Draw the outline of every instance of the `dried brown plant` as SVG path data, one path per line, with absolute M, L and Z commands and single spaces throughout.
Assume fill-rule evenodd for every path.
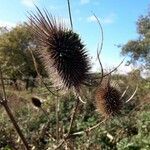
M 122 106 L 122 99 L 119 98 L 121 98 L 121 94 L 117 88 L 116 88 L 112 86 L 111 86 L 109 77 L 104 77 L 102 81 L 100 86 L 97 88 L 95 96 L 96 105 L 98 112 L 99 112 L 106 117 L 110 116 L 114 116 L 114 115 L 118 114 Z
M 37 6 L 37 13 L 33 14 L 29 17 L 30 21 L 30 25 L 33 32 L 38 41 L 41 48 L 38 52 L 40 56 L 48 74 L 52 77 L 52 81 L 55 83 L 63 84 L 65 87 L 69 88 L 73 87 L 78 90 L 83 83 L 88 79 L 89 69 L 90 69 L 89 64 L 87 53 L 85 49 L 85 47 L 78 34 L 67 28 L 65 24 L 59 22 L 56 18 L 51 15 L 45 10 L 44 9 L 44 13 L 41 12 Z

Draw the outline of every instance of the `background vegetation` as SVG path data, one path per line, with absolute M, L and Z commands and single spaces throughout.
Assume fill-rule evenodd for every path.
M 26 24 L 21 24 L 9 30 L 5 27 L 0 27 L 0 64 L 3 72 L 8 100 L 8 103 L 18 123 L 31 147 L 38 150 L 54 149 L 54 144 L 59 145 L 58 141 L 63 138 L 64 133 L 66 133 L 69 127 L 69 123 L 71 119 L 72 110 L 75 103 L 76 99 L 72 92 L 60 91 L 53 88 L 38 58 L 35 57 L 40 75 L 40 78 L 36 72 L 31 52 L 38 48 L 37 40 L 32 38 L 31 32 Z M 95 86 L 88 87 L 84 86 L 82 95 L 87 102 L 86 104 L 80 104 L 78 108 L 71 135 L 59 149 L 86 149 L 91 150 L 95 149 L 110 150 L 150 150 L 150 92 L 150 77 L 148 74 L 146 79 L 142 78 L 140 69 L 136 69 L 126 75 L 114 74 L 112 77 L 112 81 L 118 85 L 117 88 L 122 91 L 129 85 L 129 89 L 127 93 L 126 99 L 132 94 L 138 82 L 138 90 L 136 96 L 128 103 L 124 105 L 123 109 L 119 115 L 109 119 L 98 127 L 88 132 L 81 132 L 102 120 L 102 116 L 96 110 L 94 98 L 94 92 L 96 88 Z M 131 58 L 129 62 L 135 64 L 135 62 L 141 65 L 142 69 L 146 69 L 149 70 L 150 66 L 150 12 L 145 16 L 141 16 L 137 22 L 137 30 L 140 36 L 135 40 L 131 40 L 122 47 L 122 54 L 127 55 Z M 7 115 L 2 106 L 0 106 L 0 149 L 5 150 L 16 149 L 22 150 L 23 146 Z M 42 103 L 41 107 L 35 107 L 31 99 L 36 95 Z M 94 82 L 98 82 L 99 79 L 99 73 L 90 75 L 98 77 Z M 55 95 L 48 91 L 49 88 Z M 1 84 L 0 87 L 2 89 Z

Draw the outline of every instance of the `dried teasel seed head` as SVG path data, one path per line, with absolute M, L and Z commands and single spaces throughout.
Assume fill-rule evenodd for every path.
M 41 108 L 42 103 L 40 99 L 36 97 L 32 97 L 31 100 L 33 105 L 38 108 Z
M 67 28 L 64 24 L 60 23 L 51 15 L 46 11 L 45 10 L 43 14 L 37 7 L 37 14 L 33 14 L 30 16 L 31 28 L 38 41 L 42 48 L 38 52 L 40 55 L 45 67 L 47 72 L 50 76 L 55 84 L 56 82 L 54 81 L 62 82 L 63 85 L 68 88 L 75 87 L 73 88 L 78 89 L 88 78 L 90 66 L 89 68 L 89 62 L 87 54 L 85 47 L 80 38 L 78 34 Z
M 111 87 L 110 80 L 108 78 L 104 78 L 100 86 L 97 88 L 95 96 L 96 104 L 96 105 L 98 112 L 106 117 L 110 116 L 114 116 L 118 114 L 122 106 L 121 95 L 119 91 L 120 90 L 116 90 L 118 89 L 116 88 L 112 86 Z

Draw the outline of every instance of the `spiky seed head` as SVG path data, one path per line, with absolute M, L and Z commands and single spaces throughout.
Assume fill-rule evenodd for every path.
M 41 100 L 40 99 L 36 97 L 32 97 L 31 99 L 32 103 L 35 107 L 40 108 L 42 104 Z
M 44 15 L 37 7 L 38 13 L 37 11 L 37 15 L 33 14 L 30 18 L 32 30 L 34 34 L 37 38 L 40 44 L 44 50 L 40 50 L 39 52 L 41 56 L 41 58 L 44 63 L 46 70 L 50 76 L 54 78 L 61 79 L 62 83 L 68 88 L 72 87 L 79 88 L 81 84 L 82 84 L 87 80 L 89 72 L 90 67 L 89 66 L 89 62 L 86 50 L 84 44 L 82 43 L 80 38 L 78 34 L 69 29 L 63 24 L 58 23 L 58 21 L 51 15 L 49 15 L 47 11 L 44 11 Z
M 96 103 L 96 105 L 98 112 L 105 116 L 114 116 L 119 113 L 120 110 L 122 106 L 122 102 L 120 98 L 121 96 L 120 92 L 114 87 L 112 87 L 110 83 L 108 83 L 109 81 L 104 80 L 104 82 L 102 82 L 101 86 L 97 88 L 95 97 Z

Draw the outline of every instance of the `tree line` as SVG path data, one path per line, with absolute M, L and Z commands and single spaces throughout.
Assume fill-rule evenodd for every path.
M 22 24 L 17 25 L 13 28 L 9 29 L 6 27 L 0 27 L 0 64 L 4 74 L 6 78 L 9 78 L 15 85 L 18 79 L 24 81 L 26 84 L 26 88 L 28 88 L 30 79 L 34 80 L 37 76 L 38 75 L 34 65 L 33 59 L 31 54 L 31 50 L 34 53 L 37 51 L 35 50 L 39 48 L 37 41 L 36 43 L 36 38 L 34 38 L 30 29 L 26 23 L 22 23 Z M 128 62 L 130 64 L 134 64 L 136 63 L 141 64 L 144 69 L 150 69 L 150 12 L 149 12 L 145 15 L 140 16 L 138 20 L 137 21 L 136 26 L 138 35 L 139 35 L 136 40 L 130 40 L 125 44 L 121 47 L 121 54 L 124 55 L 128 55 L 130 59 Z M 45 77 L 47 76 L 42 65 L 40 61 L 36 56 L 37 55 L 35 54 L 35 58 L 37 63 L 38 70 L 41 75 Z

